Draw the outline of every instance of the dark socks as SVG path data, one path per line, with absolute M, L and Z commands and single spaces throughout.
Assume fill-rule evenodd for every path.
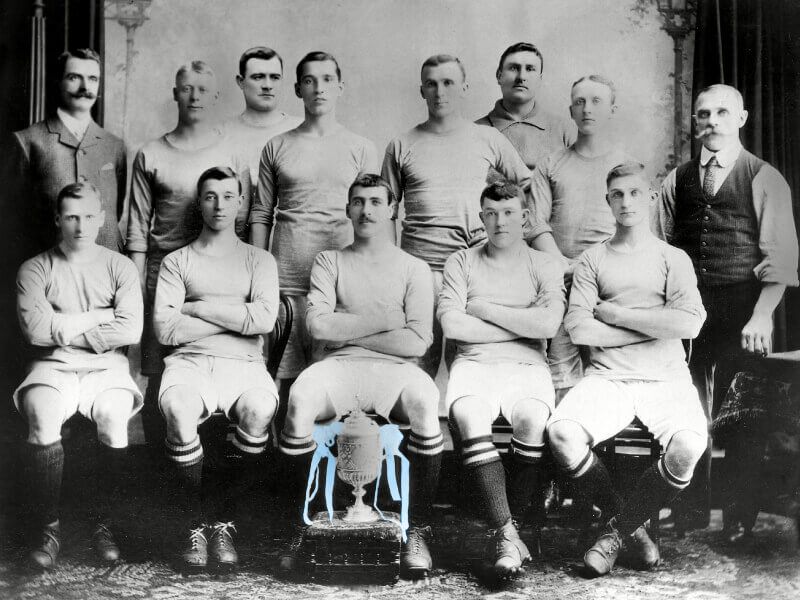
M 64 450 L 60 440 L 47 445 L 39 445 L 25 442 L 22 455 L 25 485 L 29 495 L 34 527 L 42 527 L 58 520 L 59 516 L 59 504 L 64 461 Z
M 215 520 L 224 522 L 232 520 L 235 516 L 239 500 L 247 494 L 254 484 L 258 472 L 263 465 L 263 458 L 269 439 L 268 433 L 260 437 L 252 436 L 236 426 L 231 426 L 223 450 L 223 463 L 220 469 L 222 477 L 216 477 L 221 485 L 217 488 L 214 506 Z
M 630 535 L 648 519 L 657 510 L 673 501 L 683 488 L 689 484 L 689 480 L 682 480 L 677 478 L 669 472 L 662 457 L 657 463 L 644 472 L 638 481 L 636 487 L 617 518 L 616 526 L 621 536 Z
M 577 503 L 582 506 L 586 506 L 590 509 L 592 504 L 596 504 L 603 512 L 603 518 L 607 519 L 619 513 L 622 505 L 622 498 L 616 490 L 608 472 L 605 466 L 592 450 L 588 448 L 587 453 L 579 463 L 565 470 L 568 476 L 572 478 Z
M 423 526 L 429 522 L 431 513 L 431 507 L 436 498 L 442 461 L 443 437 L 441 433 L 428 437 L 420 436 L 412 431 L 408 437 L 406 449 L 410 465 L 409 484 L 409 507 L 410 521 L 417 526 Z
M 300 438 L 290 436 L 281 432 L 279 443 L 279 447 L 282 457 L 288 494 L 291 499 L 290 505 L 292 512 L 289 518 L 293 522 L 302 522 L 302 516 L 310 467 L 313 456 L 316 449 L 316 443 L 312 436 Z M 313 516 L 316 506 L 324 506 L 324 494 L 318 493 L 314 501 L 309 508 L 309 517 Z M 324 475 L 320 474 L 320 485 L 324 486 Z
M 471 488 L 481 506 L 478 507 L 479 514 L 485 517 L 490 527 L 495 528 L 500 527 L 511 518 L 506 492 L 506 481 L 504 467 L 490 435 L 467 439 L 462 441 L 462 457 L 467 483 Z
M 512 437 L 511 443 L 512 453 L 512 459 L 509 470 L 508 485 L 508 502 L 511 514 L 517 521 L 521 521 L 532 502 L 537 510 L 537 517 L 541 519 L 543 512 L 541 488 L 544 444 L 525 444 Z
M 167 459 L 175 466 L 175 477 L 171 504 L 183 512 L 188 525 L 192 526 L 202 522 L 201 492 L 204 452 L 198 435 L 195 440 L 186 444 L 175 444 L 165 439 Z
M 124 493 L 128 475 L 128 448 L 112 448 L 100 442 L 98 449 L 97 456 L 97 507 L 96 515 L 97 521 L 110 526 L 115 519 L 115 513 L 120 503 L 120 499 Z

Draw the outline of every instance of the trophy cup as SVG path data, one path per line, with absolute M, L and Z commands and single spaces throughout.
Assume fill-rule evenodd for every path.
M 365 415 L 360 409 L 356 407 L 343 422 L 343 428 L 337 439 L 338 458 L 336 470 L 340 479 L 353 487 L 354 504 L 348 508 L 343 520 L 349 523 L 364 523 L 377 521 L 379 517 L 375 510 L 363 502 L 364 487 L 376 479 L 382 463 L 382 453 L 379 428 L 374 421 Z

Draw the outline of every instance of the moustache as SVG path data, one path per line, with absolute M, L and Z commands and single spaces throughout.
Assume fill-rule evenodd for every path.
M 73 96 L 71 97 L 78 98 L 94 99 L 98 96 L 89 92 L 79 92 L 71 95 Z
M 714 131 L 712 127 L 708 126 L 694 136 L 694 139 L 700 139 L 709 135 L 713 133 Z

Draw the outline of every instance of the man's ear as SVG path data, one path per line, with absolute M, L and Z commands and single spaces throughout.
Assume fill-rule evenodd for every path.
M 424 101 L 425 98 L 424 91 L 424 86 L 422 85 L 421 84 L 419 88 L 420 94 Z
M 740 114 L 739 124 L 739 128 L 743 127 L 747 120 L 749 115 L 748 111 L 744 109 L 743 108 Z
M 482 210 L 479 213 L 479 217 L 481 221 L 485 226 L 485 223 L 484 214 Z
M 106 213 L 105 210 L 101 210 L 98 217 L 100 224 L 101 227 L 105 222 L 106 217 Z
M 239 88 L 242 89 L 244 81 L 244 79 L 240 74 L 236 74 L 235 79 L 236 83 Z
M 300 91 L 300 86 L 299 82 L 296 82 L 294 85 L 294 89 L 296 96 L 297 97 L 302 99 L 302 97 Z
M 177 87 L 173 87 L 173 99 L 176 103 L 178 100 L 178 91 Z

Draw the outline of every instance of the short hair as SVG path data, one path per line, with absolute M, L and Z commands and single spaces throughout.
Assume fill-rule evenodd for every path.
M 184 75 L 190 72 L 193 72 L 201 74 L 206 74 L 212 77 L 216 77 L 214 72 L 207 63 L 201 60 L 194 60 L 180 66 L 175 75 L 175 84 L 177 88 L 179 79 Z
M 703 94 L 716 91 L 725 91 L 733 93 L 739 104 L 740 109 L 744 111 L 744 103 L 742 94 L 738 89 L 732 86 L 724 84 L 712 84 L 700 90 L 695 99 L 693 109 L 696 110 L 697 103 L 699 99 Z
M 281 66 L 281 70 L 283 70 L 283 58 L 274 50 L 264 46 L 255 46 L 244 51 L 239 60 L 239 72 L 240 76 L 245 77 L 247 62 L 251 59 L 271 60 L 273 58 L 277 58 Z
M 100 55 L 92 49 L 88 48 L 77 48 L 75 49 L 69 49 L 58 56 L 57 62 L 59 78 L 63 78 L 65 71 L 67 62 L 70 58 L 74 58 L 84 60 L 91 60 L 96 62 L 102 70 L 102 64 Z
M 95 185 L 88 181 L 80 181 L 66 185 L 59 191 L 54 204 L 53 209 L 56 214 L 60 214 L 63 200 L 68 198 L 73 199 L 82 199 L 92 194 L 100 204 L 100 194 Z
M 579 84 L 587 80 L 602 84 L 609 88 L 611 92 L 611 103 L 614 104 L 616 97 L 616 89 L 614 84 L 611 80 L 604 76 L 596 74 L 589 74 L 591 75 L 584 76 L 574 82 L 571 87 L 571 91 Z
M 370 188 L 379 187 L 385 189 L 387 193 L 387 199 L 389 204 L 393 204 L 396 200 L 394 193 L 389 184 L 384 178 L 379 175 L 371 173 L 362 173 L 353 181 L 348 190 L 348 201 L 349 203 L 353 190 L 357 187 Z
M 329 61 L 334 63 L 337 77 L 341 82 L 341 70 L 337 60 L 332 54 L 322 51 L 312 51 L 304 56 L 297 65 L 296 70 L 296 79 L 298 83 L 302 79 L 303 67 L 306 63 L 315 62 L 324 62 Z
M 540 63 L 540 73 L 543 73 L 544 63 L 542 54 L 540 51 L 534 44 L 527 42 L 518 42 L 505 49 L 500 58 L 497 71 L 501 71 L 503 68 L 505 59 L 510 55 L 519 52 L 531 52 L 538 56 Z
M 618 178 L 635 175 L 641 175 L 647 182 L 647 178 L 645 175 L 645 167 L 642 163 L 635 161 L 627 161 L 614 166 L 608 173 L 606 179 L 606 185 L 607 189 L 612 180 Z
M 421 77 L 425 68 L 437 66 L 448 63 L 456 63 L 461 71 L 463 81 L 466 81 L 466 73 L 465 68 L 459 58 L 453 55 L 445 54 L 436 54 L 426 59 L 422 64 L 420 72 Z
M 208 180 L 214 180 L 219 181 L 229 179 L 234 179 L 237 183 L 238 191 L 240 195 L 242 192 L 242 183 L 237 173 L 230 168 L 225 166 L 214 166 L 204 171 L 200 176 L 197 183 L 197 197 L 199 198 L 201 193 L 203 184 Z
M 515 198 L 519 198 L 521 207 L 524 209 L 528 208 L 523 192 L 521 187 L 511 182 L 501 179 L 496 180 L 486 186 L 481 193 L 479 202 L 482 209 L 484 203 L 484 199 L 488 199 L 497 201 Z

